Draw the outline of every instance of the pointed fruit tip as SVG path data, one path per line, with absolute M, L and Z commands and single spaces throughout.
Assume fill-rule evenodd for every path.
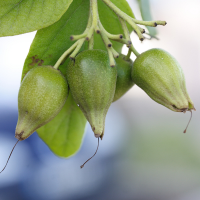
M 99 134 L 94 134 L 96 138 L 98 138 L 102 135 Z
M 22 137 L 22 136 L 24 132 L 25 131 L 22 131 L 19 133 L 16 132 L 15 134 L 15 138 L 19 140 L 20 141 L 24 140 Z

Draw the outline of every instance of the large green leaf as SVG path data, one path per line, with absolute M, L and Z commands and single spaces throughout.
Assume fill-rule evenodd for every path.
M 71 94 L 69 94 L 68 98 L 64 106 L 57 116 L 51 121 L 46 125 L 38 129 L 37 132 L 42 140 L 43 140 L 56 155 L 63 157 L 68 157 L 72 155 L 77 152 L 81 145 L 84 132 L 86 123 L 86 120 L 82 112 L 76 104 L 72 98 Z
M 31 46 L 23 68 L 22 79 L 28 71 L 32 68 L 38 65 L 54 65 L 64 51 L 66 51 L 73 43 L 70 39 L 70 35 L 75 34 L 81 34 L 85 30 L 87 23 L 89 12 L 89 0 L 76 0 L 72 2 L 69 8 L 63 16 L 57 22 L 50 26 L 46 28 L 39 30 L 36 35 Z M 80 146 L 83 135 L 85 124 L 86 123 L 85 118 L 70 96 L 65 106 L 55 119 L 50 122 L 39 129 L 38 134 L 54 153 L 62 157 L 67 157 L 77 151 Z M 99 13 L 103 24 L 107 30 L 114 34 L 122 33 L 121 26 L 115 14 L 109 9 L 99 0 Z M 125 0 L 120 0 L 120 1 L 124 11 L 133 16 L 129 7 Z M 104 45 L 100 36 L 95 39 L 95 48 L 104 48 Z M 113 44 L 117 50 L 121 52 L 122 44 L 118 43 Z M 68 60 L 59 68 L 65 75 L 65 68 L 67 64 Z M 76 108 L 76 116 L 71 110 L 71 106 Z M 71 138 L 68 142 L 62 140 L 64 139 Z M 88 45 L 84 45 L 82 49 L 83 51 Z M 115 0 L 113 0 L 113 2 L 118 2 Z M 110 23 L 106 22 L 110 20 Z M 75 131 L 72 131 L 74 127 Z M 103 10 L 106 9 L 106 12 Z
M 66 11 L 73 0 L 37 0 L 0 0 L 0 36 L 9 36 L 16 35 L 37 30 L 48 26 L 54 23 L 60 19 L 61 17 Z
M 143 20 L 147 21 L 151 21 L 152 19 L 150 7 L 150 3 L 149 0 L 138 0 L 139 5 L 142 18 L 143 18 Z M 156 29 L 153 27 L 148 27 L 147 25 L 147 28 L 149 32 L 150 35 L 155 36 L 157 33 Z

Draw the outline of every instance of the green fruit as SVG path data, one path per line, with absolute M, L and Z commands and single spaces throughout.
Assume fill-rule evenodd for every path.
M 19 90 L 18 99 L 18 121 L 16 129 L 15 137 L 20 140 L 23 140 L 30 136 L 35 130 L 47 123 L 57 115 L 65 103 L 68 95 L 68 85 L 66 79 L 59 70 L 57 70 L 50 66 L 39 66 L 33 68 L 27 73 L 22 82 Z
M 116 67 L 110 67 L 109 58 L 107 52 L 100 50 L 87 50 L 82 52 L 76 56 L 75 61 L 71 61 L 67 67 L 67 79 L 69 84 L 70 90 L 75 101 L 79 106 L 86 118 L 90 124 L 95 135 L 95 137 L 103 137 L 104 132 L 105 120 L 107 112 L 112 102 L 114 95 L 115 91 L 116 83 L 117 72 Z
M 126 60 L 125 58 L 126 56 L 122 54 L 120 54 L 120 56 L 116 59 L 117 73 L 117 77 L 116 88 L 114 97 L 113 102 L 117 100 L 123 96 L 134 84 L 131 77 L 131 73 L 133 62 L 131 59 Z
M 179 112 L 185 112 L 185 111 L 195 109 L 193 103 L 188 94 L 186 88 L 185 80 L 183 71 L 179 64 L 172 55 L 165 51 L 161 49 L 152 49 L 145 52 L 138 56 L 133 65 L 132 72 L 132 78 L 135 83 L 149 95 L 152 99 L 161 104 L 174 111 Z

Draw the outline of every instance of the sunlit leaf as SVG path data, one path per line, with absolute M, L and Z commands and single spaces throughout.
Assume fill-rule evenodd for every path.
M 42 0 L 44 1 L 38 0 L 0 0 L 0 36 L 9 36 L 16 35 L 37 30 L 48 26 L 54 23 L 60 19 L 60 18 L 66 11 L 73 0 Z

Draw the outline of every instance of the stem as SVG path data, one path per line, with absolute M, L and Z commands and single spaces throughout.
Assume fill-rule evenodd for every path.
M 84 32 L 85 34 L 86 30 L 87 30 L 91 27 L 92 21 L 92 13 L 91 4 L 90 6 L 89 17 L 86 29 Z
M 137 20 L 131 17 L 122 11 L 109 0 L 102 0 L 105 4 L 113 10 L 117 15 L 123 19 L 128 23 L 130 24 L 137 34 L 140 40 L 142 41 L 144 40 L 144 36 L 141 34 L 145 32 L 142 30 L 141 32 L 141 28 L 137 26 L 137 24 L 150 26 L 154 26 L 154 27 L 158 25 L 166 25 L 166 22 L 164 21 L 148 21 L 144 22 L 146 21 Z
M 118 58 L 119 57 L 119 53 L 112 47 L 110 48 L 114 57 L 114 58 Z
M 129 41 L 128 43 L 130 43 L 126 46 L 129 47 L 130 47 L 130 46 L 132 43 L 130 38 L 130 34 L 127 26 L 125 20 L 120 17 L 119 16 L 119 20 L 122 26 L 123 32 L 124 30 L 125 39 Z
M 87 36 L 90 29 L 91 29 L 92 23 L 92 15 L 91 10 L 92 12 L 91 6 L 90 4 L 89 16 L 87 25 L 85 30 L 82 34 L 78 35 L 72 35 L 70 36 L 70 40 L 72 40 L 72 41 L 81 39 Z
M 84 32 L 83 34 L 77 35 L 72 35 L 70 36 L 70 40 L 73 41 L 81 39 L 86 37 L 88 35 Z
M 167 24 L 166 21 L 145 21 L 139 20 L 132 18 L 133 21 L 137 24 L 148 26 L 156 27 L 157 25 L 161 25 L 165 26 Z
M 119 40 L 123 38 L 123 35 L 121 34 L 115 35 L 110 33 L 106 31 L 104 27 L 102 25 L 100 21 L 98 22 L 101 24 L 101 28 L 102 28 L 109 39 L 115 40 Z
M 136 50 L 132 44 L 130 47 L 130 49 L 135 55 L 137 57 L 140 55 Z
M 109 0 L 103 0 L 104 3 L 108 5 L 106 6 L 108 6 L 120 17 L 129 23 L 136 32 L 139 37 L 139 38 L 142 42 L 144 39 L 144 38 L 140 30 L 137 25 L 136 25 L 134 21 L 132 21 L 132 18 L 128 15 L 122 11 L 117 7 Z
M 91 39 L 95 29 L 96 33 L 100 33 L 99 26 L 98 28 L 98 23 L 99 19 L 98 12 L 97 0 L 90 0 L 90 7 L 91 13 L 90 11 L 91 17 L 90 15 L 91 19 L 91 24 L 89 30 L 87 34 L 86 40 L 90 41 L 89 40 Z
M 122 34 L 116 35 L 111 34 L 105 30 L 105 29 L 99 20 L 100 31 L 101 29 L 101 36 L 102 34 L 105 39 L 106 37 L 105 41 L 108 41 L 105 43 L 107 44 L 105 45 L 110 47 L 112 44 L 109 39 L 111 39 L 115 41 L 119 42 L 123 44 L 127 44 L 125 45 L 130 46 L 132 43 L 130 39 L 129 40 L 122 37 L 124 36 Z
M 105 36 L 106 37 L 109 39 L 116 40 L 114 41 L 119 41 L 123 39 L 123 35 L 121 34 L 116 35 L 112 34 L 111 34 L 105 30 L 105 29 L 99 20 L 99 23 L 100 31 L 103 32 L 103 33 Z M 109 43 L 111 43 L 110 41 Z
M 64 59 L 77 47 L 78 43 L 78 41 L 76 42 L 67 50 L 66 50 L 58 60 L 54 66 L 55 69 L 59 69 L 58 68 Z
M 112 48 L 112 44 L 109 39 L 108 35 L 113 37 L 113 35 L 107 32 L 104 28 L 99 19 L 98 9 L 97 4 L 97 0 L 90 0 L 90 1 L 92 5 L 93 20 L 93 24 L 92 25 L 94 28 L 96 32 L 96 33 L 100 33 L 103 41 L 107 49 L 109 57 L 110 65 L 112 67 L 116 66 L 115 65 L 115 61 L 114 57 L 118 57 L 120 55 Z M 121 37 L 122 36 L 119 36 L 119 40 Z M 114 37 L 115 39 L 115 36 Z
M 123 38 L 123 35 L 121 34 L 116 35 L 112 34 L 111 34 L 105 30 L 106 31 L 104 31 L 108 38 L 112 40 L 119 40 Z
M 125 60 L 127 60 L 127 62 L 130 58 L 132 50 L 129 48 L 128 54 L 125 56 Z
M 140 30 L 140 31 L 142 34 L 145 33 L 145 29 L 142 28 L 138 26 Z
M 91 9 L 92 13 L 92 18 L 93 20 L 92 25 L 94 28 L 96 32 L 97 33 L 98 33 L 98 29 L 99 31 L 98 26 L 99 17 L 98 14 L 98 9 L 97 0 L 90 0 Z
M 77 54 L 81 48 L 85 40 L 83 37 L 82 40 L 81 38 L 78 42 L 78 46 L 77 44 L 76 48 L 70 56 L 71 59 L 74 59 Z
M 110 65 L 111 67 L 115 67 L 115 60 L 113 56 L 113 54 L 110 48 L 107 47 L 108 55 L 109 55 Z
M 56 68 L 57 70 L 60 65 L 70 53 L 74 50 L 74 52 L 69 56 L 73 59 L 81 48 L 84 42 L 85 38 L 88 34 L 89 30 L 90 32 L 91 27 L 94 22 L 92 16 L 93 18 L 92 11 L 92 7 L 94 7 L 94 1 L 92 0 L 90 0 L 90 8 L 88 22 L 85 30 L 82 34 L 78 35 L 74 35 L 70 36 L 70 38 L 73 42 L 73 40 L 77 40 L 70 48 L 66 50 L 58 60 L 54 66 L 55 70 Z M 93 33 L 93 31 L 91 35 L 90 37 L 92 37 Z
M 119 42 L 121 42 L 119 43 L 126 44 L 128 46 L 129 46 L 133 43 L 131 41 L 124 38 L 123 38 L 119 40 L 114 40 Z
M 117 7 L 109 0 L 102 0 L 106 5 L 107 3 L 107 6 L 111 8 L 117 15 L 124 19 L 127 18 L 131 17 L 129 16 L 125 13 L 122 11 Z
M 94 34 L 89 41 L 88 48 L 90 50 L 92 50 L 94 46 Z
M 92 38 L 93 33 L 93 29 L 94 29 L 92 25 L 93 23 L 92 7 L 92 6 L 90 1 L 90 9 L 88 23 L 86 28 L 84 32 L 86 34 L 86 38 L 84 39 L 89 40 L 90 40 L 91 36 Z
M 100 32 L 101 30 L 101 35 L 102 39 L 106 46 L 107 47 L 111 47 L 112 45 L 112 44 L 107 36 L 107 35 L 104 28 L 100 22 L 99 21 Z
M 86 40 L 89 41 L 93 35 L 94 30 L 94 26 L 92 25 L 87 34 Z

